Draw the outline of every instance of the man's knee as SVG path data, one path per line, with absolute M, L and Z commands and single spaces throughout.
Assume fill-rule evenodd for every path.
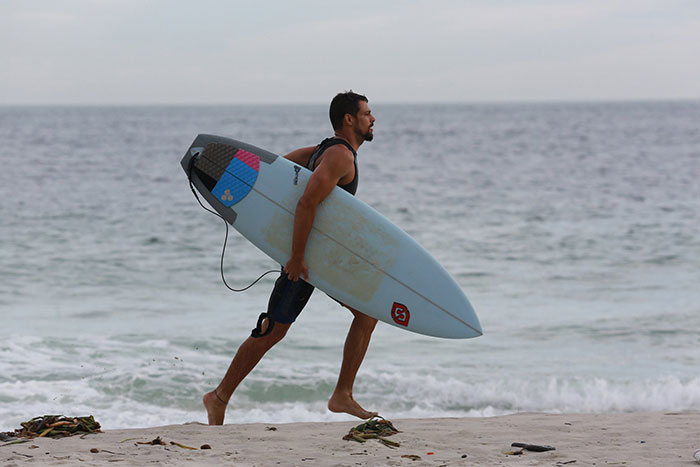
M 270 347 L 283 339 L 292 323 L 287 324 L 275 322 L 271 322 L 269 318 L 265 317 L 255 330 L 253 330 L 252 336 L 261 342 L 267 343 Z
M 352 312 L 354 316 L 354 320 L 356 324 L 361 326 L 365 329 L 372 330 L 374 329 L 378 321 L 377 319 L 363 313 L 351 307 L 344 305 L 347 308 Z
M 269 335 L 275 343 L 281 341 L 285 336 L 291 324 L 276 323 Z
M 355 319 L 359 321 L 362 327 L 370 331 L 373 331 L 378 321 L 377 319 L 364 314 L 360 317 L 356 316 Z

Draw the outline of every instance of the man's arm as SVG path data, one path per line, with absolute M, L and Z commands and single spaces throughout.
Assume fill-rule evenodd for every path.
M 306 167 L 311 156 L 318 146 L 313 147 L 308 147 L 297 149 L 285 155 L 284 158 L 288 159 L 295 163 L 304 167 Z
M 337 145 L 327 149 L 320 163 L 311 175 L 304 192 L 297 204 L 295 213 L 292 249 L 292 254 L 284 269 L 291 280 L 296 281 L 301 276 L 308 281 L 308 269 L 304 259 L 304 253 L 307 240 L 313 224 L 317 207 L 328 195 L 342 178 L 354 170 L 354 158 L 351 152 L 342 146 Z

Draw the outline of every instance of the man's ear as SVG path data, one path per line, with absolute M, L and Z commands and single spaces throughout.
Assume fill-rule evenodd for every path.
M 354 118 L 351 114 L 347 113 L 344 116 L 344 121 L 346 125 L 350 127 L 352 126 L 354 122 Z

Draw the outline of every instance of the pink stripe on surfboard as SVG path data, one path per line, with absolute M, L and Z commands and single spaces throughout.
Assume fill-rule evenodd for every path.
M 236 154 L 235 153 L 235 158 L 237 158 L 256 171 L 259 171 L 259 157 L 256 155 L 241 149 L 240 148 Z

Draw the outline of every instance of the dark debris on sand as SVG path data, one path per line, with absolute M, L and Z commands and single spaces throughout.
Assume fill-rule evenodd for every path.
M 399 432 L 390 421 L 379 416 L 375 416 L 363 423 L 351 429 L 343 438 L 345 440 L 351 440 L 362 443 L 366 442 L 369 439 L 377 439 L 383 444 L 389 447 L 400 447 L 399 443 L 385 439 L 385 437 L 391 436 Z
M 16 430 L 13 432 L 3 433 L 3 435 L 18 438 L 26 438 L 30 439 L 40 437 L 62 437 L 71 436 L 79 434 L 88 434 L 101 432 L 99 423 L 95 420 L 93 416 L 73 417 L 66 417 L 62 415 L 43 415 L 45 416 L 36 417 L 26 422 L 21 423 L 22 428 Z

